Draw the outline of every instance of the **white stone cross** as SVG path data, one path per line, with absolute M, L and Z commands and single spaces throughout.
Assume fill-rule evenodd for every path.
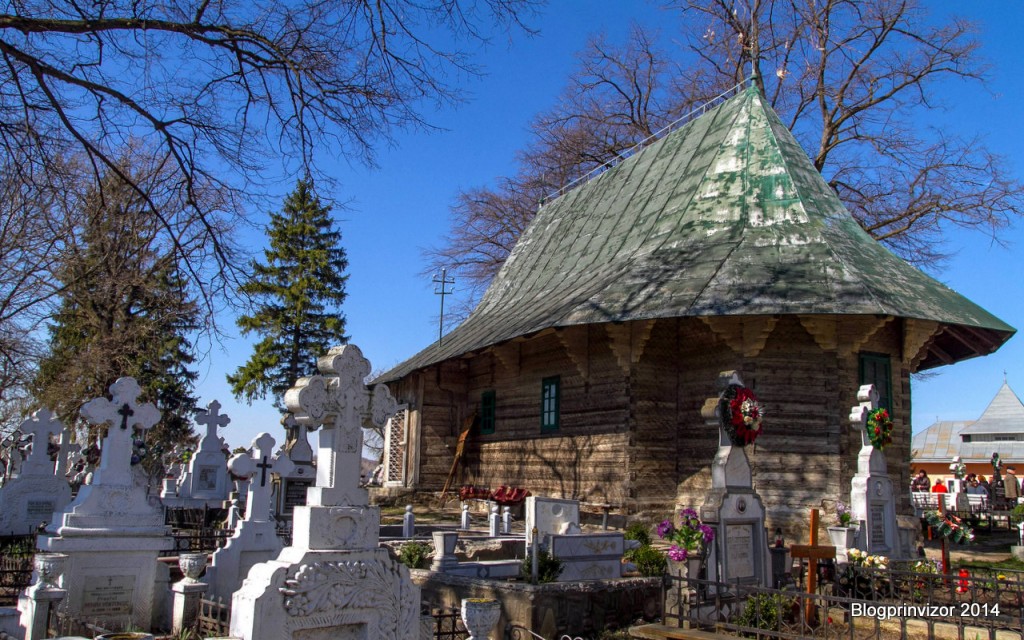
M 133 427 L 145 430 L 154 426 L 160 419 L 160 413 L 153 404 L 136 402 L 142 390 L 133 377 L 124 377 L 119 379 L 109 387 L 112 399 L 96 398 L 82 406 L 81 415 L 94 425 L 108 425 L 107 434 L 103 441 L 100 467 L 94 472 L 92 484 L 131 485 L 132 481 L 130 466 L 133 440 Z
M 316 486 L 307 489 L 307 506 L 362 506 L 368 504 L 367 491 L 360 487 L 360 474 L 363 425 L 371 423 L 381 428 L 398 407 L 386 386 L 378 384 L 371 393 L 363 381 L 370 372 L 370 364 L 354 344 L 333 348 L 318 360 L 318 368 L 322 375 L 301 378 L 285 395 L 285 403 L 298 422 L 314 429 L 320 425 L 325 426 L 319 437 Z
M 272 488 L 270 472 L 285 475 L 291 472 L 293 465 L 287 457 L 282 455 L 273 456 L 273 447 L 277 441 L 268 433 L 262 432 L 251 442 L 251 451 L 255 453 L 255 457 L 246 452 L 233 455 L 228 462 L 228 467 L 233 474 L 250 479 L 246 511 L 246 520 L 266 522 L 270 520 L 270 500 Z
M 874 411 L 878 408 L 879 395 L 873 384 L 867 384 L 860 387 L 858 391 L 857 397 L 859 404 L 853 407 L 849 416 L 849 420 L 854 427 L 860 431 L 862 438 L 862 447 L 872 447 L 868 434 L 866 424 L 870 413 Z
M 71 434 L 69 430 L 65 429 L 61 431 L 59 440 L 60 450 L 57 463 L 56 476 L 64 477 L 71 469 L 75 455 L 81 451 L 81 444 L 70 442 Z
M 201 444 L 201 448 L 213 450 L 219 449 L 219 439 L 217 435 L 217 428 L 226 426 L 232 421 L 228 415 L 219 413 L 222 405 L 216 400 L 214 400 L 207 405 L 207 409 L 203 410 L 199 410 L 195 418 L 196 423 L 206 426 L 207 432 Z
M 30 418 L 25 420 L 20 426 L 21 432 L 33 435 L 31 452 L 23 464 L 20 475 L 54 475 L 54 465 L 48 458 L 48 448 L 50 437 L 63 431 L 63 424 L 46 408 L 42 408 L 33 413 Z

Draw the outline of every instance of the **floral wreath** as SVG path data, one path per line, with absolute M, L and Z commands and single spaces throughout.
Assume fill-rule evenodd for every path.
M 762 424 L 764 411 L 756 396 L 751 389 L 734 384 L 729 386 L 721 398 L 723 422 L 733 444 L 739 446 L 744 446 L 753 443 L 763 430 Z
M 869 413 L 866 426 L 868 438 L 874 448 L 880 451 L 886 446 L 892 443 L 892 437 L 893 423 L 889 414 L 885 408 L 880 408 Z
M 975 535 L 972 529 L 963 523 L 961 519 L 954 515 L 950 514 L 941 514 L 936 510 L 924 512 L 924 517 L 928 525 L 941 535 L 955 543 L 964 544 L 969 544 L 974 540 Z

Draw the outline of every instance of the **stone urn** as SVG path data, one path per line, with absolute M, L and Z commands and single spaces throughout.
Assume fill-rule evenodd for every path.
M 34 557 L 34 568 L 38 576 L 38 585 L 42 588 L 58 588 L 57 582 L 60 576 L 63 572 L 67 557 L 67 554 L 55 553 L 37 553 Z
M 461 615 L 463 623 L 469 633 L 469 640 L 487 640 L 498 621 L 501 614 L 501 603 L 492 599 L 476 598 L 462 599 L 461 610 Z
M 838 549 L 851 549 L 856 547 L 856 538 L 857 528 L 853 527 L 837 526 L 829 526 L 828 531 L 831 543 Z
M 179 556 L 178 561 L 179 567 L 184 575 L 185 582 L 195 583 L 206 568 L 208 557 L 206 553 L 184 553 Z

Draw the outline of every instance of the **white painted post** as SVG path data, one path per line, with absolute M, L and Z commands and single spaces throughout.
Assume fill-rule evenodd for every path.
M 413 505 L 406 505 L 405 513 L 403 520 L 403 537 L 411 539 L 415 537 L 415 516 L 413 512 Z

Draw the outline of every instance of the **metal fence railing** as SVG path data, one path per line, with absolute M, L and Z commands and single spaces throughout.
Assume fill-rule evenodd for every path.
M 201 638 L 216 637 L 225 637 L 229 636 L 230 616 L 230 601 L 226 602 L 220 597 L 212 599 L 200 598 L 199 607 L 196 622 L 197 630 Z
M 424 607 L 423 611 L 423 615 L 429 615 L 433 617 L 433 633 L 432 637 L 436 640 L 463 640 L 469 637 L 469 633 L 465 628 L 462 622 L 459 610 L 454 608 L 440 607 Z
M 815 594 L 788 588 L 784 590 L 692 579 L 680 576 L 667 576 L 664 582 L 665 624 L 669 626 L 689 626 L 757 638 L 789 639 L 806 638 L 865 640 L 869 638 L 891 640 L 951 638 L 974 640 L 1018 638 L 1024 640 L 1024 582 L 1008 575 L 944 575 L 900 569 L 844 566 L 837 571 L 834 582 L 822 584 Z

